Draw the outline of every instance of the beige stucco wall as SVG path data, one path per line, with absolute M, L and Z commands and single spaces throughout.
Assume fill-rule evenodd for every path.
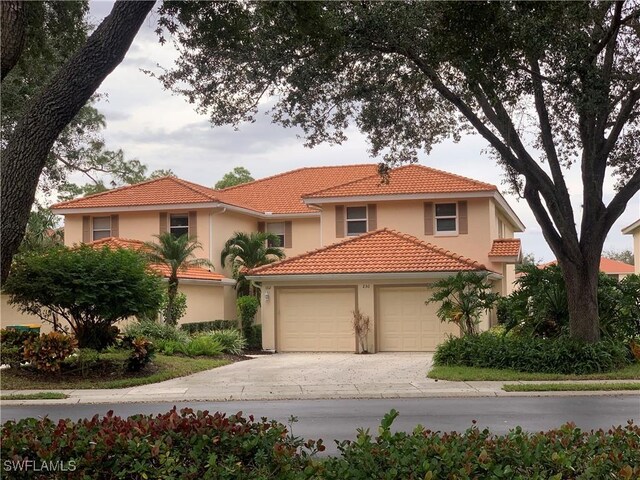
M 9 295 L 0 295 L 0 328 L 5 328 L 11 325 L 17 325 L 36 324 L 41 325 L 41 333 L 46 333 L 52 331 L 52 325 L 47 322 L 42 322 L 40 318 L 34 315 L 21 313 L 12 305 L 8 303 Z
M 283 249 L 287 257 L 295 256 L 321 247 L 320 238 L 320 217 L 308 218 L 291 219 L 292 225 L 292 247 Z
M 240 214 L 234 212 L 221 210 L 213 213 L 212 219 L 213 223 L 212 262 L 215 268 L 215 271 L 221 273 L 230 278 L 233 276 L 230 268 L 222 266 L 220 262 L 220 255 L 227 240 L 232 237 L 235 232 L 243 232 L 248 233 L 257 231 L 257 219 L 246 215 Z
M 330 286 L 341 287 L 355 287 L 357 292 L 356 306 L 362 314 L 369 316 L 371 320 L 371 327 L 368 337 L 368 351 L 375 353 L 377 346 L 375 341 L 377 320 L 376 315 L 375 297 L 376 287 L 382 286 L 405 285 L 430 285 L 434 280 L 421 282 L 402 280 L 390 280 L 386 279 L 379 281 L 344 281 L 338 280 L 316 281 L 291 281 L 274 283 L 264 282 L 262 288 L 261 306 L 262 342 L 263 350 L 276 350 L 276 314 L 277 304 L 276 300 L 277 289 L 291 287 L 326 287 Z M 480 330 L 484 331 L 490 328 L 490 315 L 483 314 L 481 318 Z
M 634 232 L 633 236 L 634 242 L 634 252 L 635 272 L 636 274 L 640 274 L 640 229 L 638 229 Z
M 190 284 L 183 281 L 179 286 L 179 291 L 185 294 L 187 299 L 187 310 L 185 316 L 180 319 L 180 324 L 218 320 L 225 319 L 224 287 L 221 285 L 199 284 Z
M 424 200 L 406 201 L 390 201 L 377 203 L 377 228 L 385 227 L 409 234 L 423 240 L 485 264 L 488 268 L 501 272 L 501 264 L 495 264 L 489 261 L 488 255 L 493 237 L 492 231 L 497 231 L 494 208 L 491 199 L 448 199 L 447 202 L 468 201 L 468 234 L 448 235 L 424 235 Z M 335 213 L 335 204 L 323 205 L 322 216 L 322 245 L 328 245 L 344 239 L 336 238 Z M 362 204 L 340 203 L 346 206 L 354 206 Z

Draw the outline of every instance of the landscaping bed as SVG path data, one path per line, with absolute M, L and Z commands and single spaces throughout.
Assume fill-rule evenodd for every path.
M 546 432 L 528 433 L 517 427 L 505 435 L 495 435 L 474 425 L 464 432 L 439 433 L 418 426 L 410 433 L 392 432 L 392 424 L 399 413 L 393 410 L 385 416 L 374 435 L 367 429 L 358 431 L 356 440 L 339 442 L 337 456 L 318 458 L 317 453 L 325 449 L 322 441 L 306 440 L 293 436 L 285 425 L 274 421 L 219 413 L 197 412 L 187 408 L 179 412 L 175 409 L 159 415 L 139 415 L 123 418 L 109 414 L 78 421 L 28 418 L 17 422 L 9 421 L 2 426 L 1 457 L 12 478 L 50 478 L 50 471 L 39 477 L 33 469 L 54 458 L 57 468 L 66 467 L 63 478 L 138 479 L 155 478 L 278 479 L 282 480 L 307 479 L 453 479 L 496 478 L 569 479 L 638 478 L 640 474 L 640 428 L 632 423 L 602 431 L 582 431 L 571 424 Z M 20 466 L 32 466 L 30 471 Z
M 0 389 L 6 390 L 59 389 L 105 389 L 122 388 L 159 382 L 230 364 L 234 362 L 247 359 L 247 357 L 231 355 L 222 355 L 215 357 L 195 357 L 156 355 L 152 361 L 139 371 L 129 371 L 124 367 L 128 356 L 126 352 L 115 351 L 100 354 L 100 360 L 85 371 L 76 367 L 64 368 L 58 373 L 41 372 L 26 366 L 15 368 L 4 369 L 0 378 Z
M 507 392 L 526 392 L 569 391 L 636 391 L 640 390 L 640 383 L 636 382 L 615 382 L 613 383 L 549 383 L 527 384 L 508 384 L 503 386 L 502 389 Z

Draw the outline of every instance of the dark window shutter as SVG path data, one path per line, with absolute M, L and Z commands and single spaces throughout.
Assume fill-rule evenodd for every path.
M 91 228 L 91 217 L 89 216 L 83 216 L 82 219 L 82 241 L 83 243 L 87 243 L 92 241 Z
M 468 234 L 468 222 L 467 205 L 467 201 L 462 201 L 457 203 L 458 215 L 458 234 Z
M 113 237 L 119 237 L 119 216 L 117 215 L 111 215 L 111 227 L 110 236 Z
M 168 216 L 167 212 L 160 212 L 159 215 L 159 234 L 163 234 L 167 232 L 168 230 Z
M 195 211 L 190 211 L 188 215 L 189 219 L 188 220 L 188 225 L 189 237 L 197 237 L 197 212 Z
M 375 204 L 369 204 L 367 209 L 368 231 L 372 231 L 377 230 L 377 205 Z
M 336 232 L 336 238 L 343 238 L 345 235 L 345 207 L 341 205 L 336 205 L 335 208 Z
M 284 227 L 284 248 L 292 248 L 292 222 L 290 221 L 286 221 Z
M 434 211 L 432 202 L 424 202 L 424 231 L 425 235 L 434 235 Z
M 260 220 L 257 224 L 257 228 L 258 232 L 263 233 L 265 232 L 265 226 L 266 228 L 265 222 L 260 222 Z

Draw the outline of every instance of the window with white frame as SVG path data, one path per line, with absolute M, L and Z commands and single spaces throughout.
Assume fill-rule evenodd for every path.
M 365 206 L 346 207 L 346 227 L 347 235 L 353 236 L 362 234 L 367 232 L 367 207 Z
M 457 203 L 442 203 L 435 205 L 435 218 L 436 234 L 453 234 L 457 233 Z
M 279 244 L 271 240 L 268 241 L 268 247 L 275 247 L 284 248 L 285 242 L 285 222 L 274 222 L 272 223 L 267 223 L 266 230 L 269 233 L 277 236 L 279 240 Z
M 169 230 L 172 235 L 177 238 L 183 235 L 189 235 L 189 217 L 186 213 L 184 214 L 170 214 L 170 221 Z
M 92 222 L 93 222 L 92 229 L 92 237 L 94 241 L 110 237 L 111 235 L 111 219 L 110 215 L 105 217 L 93 217 Z

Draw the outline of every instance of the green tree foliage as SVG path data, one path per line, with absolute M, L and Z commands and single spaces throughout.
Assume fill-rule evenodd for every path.
M 634 252 L 628 249 L 623 250 L 605 250 L 602 255 L 607 258 L 619 261 L 630 265 L 634 265 Z
M 492 285 L 487 281 L 488 274 L 481 274 L 473 272 L 459 272 L 455 275 L 439 280 L 433 284 L 434 291 L 429 299 L 424 303 L 440 303 L 437 314 L 441 321 L 458 324 L 463 335 L 477 335 L 480 321 L 480 314 L 493 308 L 500 295 L 492 291 Z
M 75 335 L 81 348 L 103 349 L 114 337 L 113 325 L 117 322 L 130 317 L 146 315 L 158 310 L 162 297 L 162 280 L 149 271 L 147 261 L 138 253 L 125 249 L 113 250 L 106 248 L 100 250 L 83 246 L 75 249 L 60 247 L 50 249 L 40 254 L 30 254 L 17 256 L 9 278 L 3 286 L 3 293 L 9 294 L 10 303 L 17 306 L 21 312 L 35 314 L 44 320 L 52 323 L 64 320 Z
M 569 332 L 569 311 L 567 303 L 566 288 L 560 269 L 556 264 L 542 269 L 534 265 L 522 265 L 517 270 L 522 273 L 515 282 L 517 287 L 508 297 L 502 297 L 498 303 L 498 321 L 506 326 L 506 330 L 520 336 L 533 336 L 545 338 L 554 338 Z M 626 340 L 640 337 L 640 276 L 631 274 L 619 281 L 601 272 L 598 282 L 598 299 L 601 334 L 604 338 Z
M 225 174 L 222 179 L 215 184 L 214 189 L 222 189 L 254 181 L 254 179 L 251 174 L 246 168 L 242 167 L 235 167 L 232 171 Z
M 355 124 L 368 137 L 373 155 L 382 155 L 388 162 L 416 160 L 419 150 L 428 152 L 434 144 L 473 131 L 482 135 L 504 167 L 508 184 L 526 199 L 557 259 L 567 284 L 571 336 L 589 341 L 598 340 L 597 283 L 599 257 L 608 232 L 640 187 L 640 36 L 636 33 L 640 7 L 637 2 L 353 2 L 166 2 L 161 8 L 160 25 L 173 35 L 181 51 L 175 68 L 158 75 L 164 86 L 186 96 L 217 125 L 253 121 L 263 98 L 274 98 L 273 119 L 286 127 L 301 127 L 309 147 L 324 142 L 341 143 L 349 126 Z M 571 164 L 578 164 L 583 174 L 582 219 L 577 222 L 564 175 Z M 604 202 L 604 179 L 615 178 L 618 190 L 607 206 Z
M 277 246 L 271 247 L 268 245 L 279 245 L 279 238 L 277 235 L 265 232 L 252 232 L 248 234 L 241 232 L 237 232 L 226 242 L 221 254 L 221 265 L 229 265 L 232 269 L 233 277 L 237 282 L 236 288 L 238 296 L 255 294 L 254 288 L 245 277 L 245 270 L 255 268 L 285 258 L 285 254 L 283 250 Z
M 54 247 L 63 245 L 64 241 L 64 235 L 63 231 L 59 226 L 58 218 L 48 209 L 39 206 L 31 213 L 20 249 L 20 253 L 33 252 L 42 252 Z
M 178 272 L 194 266 L 214 268 L 208 260 L 195 257 L 194 252 L 202 248 L 201 244 L 193 238 L 189 238 L 187 235 L 175 236 L 169 232 L 156 236 L 158 243 L 149 242 L 145 244 L 147 248 L 145 255 L 151 263 L 166 265 L 170 271 L 167 293 L 167 301 L 163 311 L 165 318 L 165 322 L 170 325 L 176 325 L 178 320 L 177 315 L 180 311 L 179 305 L 174 305 L 181 302 L 178 299 L 178 287 L 179 283 Z
M 88 1 L 61 2 L 55 1 L 25 2 L 27 30 L 25 47 L 17 64 L 2 81 L 1 112 L 1 132 L 3 140 L 8 138 L 26 109 L 30 101 L 34 99 L 57 71 L 86 40 L 91 27 L 87 21 Z M 105 118 L 94 106 L 100 95 L 94 95 L 90 102 L 85 105 L 60 135 L 51 150 L 40 180 L 39 190 L 46 194 L 59 192 L 62 201 L 82 194 L 95 193 L 107 189 L 105 182 L 115 186 L 144 180 L 145 166 L 136 160 L 126 160 L 122 150 L 109 150 L 105 144 L 102 131 L 106 126 Z M 68 178 L 71 172 L 81 172 L 90 183 L 83 187 L 70 182 Z

